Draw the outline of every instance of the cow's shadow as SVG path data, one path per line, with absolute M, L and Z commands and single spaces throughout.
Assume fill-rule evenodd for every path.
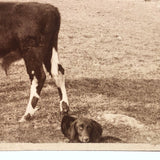
M 90 93 L 96 93 L 108 96 L 109 97 L 115 97 L 122 100 L 126 100 L 133 102 L 143 102 L 154 103 L 159 102 L 160 104 L 160 80 L 156 80 L 152 79 L 152 80 L 139 79 L 135 80 L 127 79 L 107 78 L 102 79 L 90 78 L 81 78 L 77 80 L 66 79 L 66 88 L 67 86 L 68 90 L 73 89 L 73 92 L 77 92 L 83 95 L 83 94 Z
M 89 98 L 92 94 L 95 95 L 101 95 L 106 98 L 108 102 L 105 103 L 107 104 L 110 100 L 110 99 L 114 99 L 114 97 L 117 102 L 123 102 L 127 104 L 127 108 L 123 103 L 119 104 L 123 112 L 128 113 L 128 115 L 132 116 L 138 120 L 148 124 L 149 123 L 156 123 L 160 116 L 160 109 L 157 107 L 148 107 L 148 105 L 153 104 L 153 105 L 160 104 L 160 80 L 154 79 L 149 80 L 143 79 L 135 79 L 133 80 L 129 79 L 107 78 L 98 79 L 96 78 L 80 78 L 78 79 L 66 79 L 66 86 L 70 104 L 72 108 L 72 103 L 76 103 L 76 105 L 78 105 L 78 101 L 80 96 L 85 96 Z M 87 106 L 88 104 L 84 105 L 86 106 L 75 107 L 74 111 L 76 114 L 87 113 L 89 107 Z M 50 85 L 53 85 L 53 81 L 46 82 Z M 118 111 L 117 112 L 119 111 L 119 108 L 112 108 Z M 45 96 L 49 96 L 48 93 L 45 93 Z
M 160 103 L 160 80 L 153 80 L 155 79 L 149 80 L 140 79 L 134 80 L 126 79 L 106 78 L 102 79 L 90 78 L 82 78 L 75 80 L 70 79 L 66 79 L 66 86 L 68 93 L 69 91 L 69 96 L 83 95 L 86 94 L 91 93 L 95 93 L 105 95 L 109 97 L 115 97 L 122 100 L 127 100 L 133 102 L 138 102 L 155 103 Z M 6 90 L 13 91 L 20 91 L 29 90 L 30 88 L 28 81 L 23 81 L 23 80 L 19 82 L 14 82 L 14 84 L 11 82 L 0 82 L 0 92 L 6 92 Z M 52 86 L 53 84 L 53 90 L 50 91 L 52 91 L 56 89 L 54 83 L 52 79 L 45 81 L 45 85 L 44 88 L 48 86 L 48 84 Z M 45 93 L 44 97 L 45 96 L 49 96 L 50 93 Z

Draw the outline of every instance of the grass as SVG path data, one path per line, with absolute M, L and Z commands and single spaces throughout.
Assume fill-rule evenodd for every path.
M 160 121 L 160 64 L 160 60 L 159 53 L 160 49 L 159 42 L 160 24 L 158 18 L 160 16 L 159 1 L 153 1 L 146 3 L 144 1 L 128 0 L 125 1 L 121 0 L 108 1 L 104 0 L 99 1 L 95 0 L 83 0 L 59 1 L 55 0 L 53 1 L 47 1 L 59 7 L 62 17 L 62 23 L 59 38 L 59 48 L 60 58 L 66 72 L 66 86 L 72 114 L 76 116 L 85 116 L 96 120 L 103 125 L 103 136 L 113 136 L 119 138 L 125 143 L 160 143 L 159 127 Z M 17 63 L 12 65 L 9 71 L 7 78 L 1 69 L 0 74 L 0 142 L 55 143 L 62 143 L 67 142 L 60 129 L 59 106 L 59 101 L 58 92 L 52 79 L 47 76 L 47 80 L 41 94 L 41 98 L 38 104 L 41 108 L 36 114 L 32 121 L 20 124 L 18 123 L 18 119 L 24 114 L 29 95 L 29 89 L 30 83 L 23 64 Z M 124 115 L 134 119 L 145 127 L 140 129 L 125 125 L 125 123 L 121 123 L 121 119 L 118 119 L 119 125 L 115 125 L 115 122 L 109 123 L 104 117 L 109 114 L 119 115 Z

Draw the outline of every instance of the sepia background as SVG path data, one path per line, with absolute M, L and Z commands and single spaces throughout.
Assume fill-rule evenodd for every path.
M 46 0 L 38 0 L 39 2 L 50 3 L 59 8 L 61 15 L 61 27 L 59 37 L 59 50 L 60 60 L 66 72 L 66 85 L 71 111 L 76 116 L 84 116 L 98 121 L 103 126 L 103 137 L 106 137 L 104 142 L 121 143 L 139 143 L 160 144 L 160 48 L 160 0 L 154 0 L 149 1 L 139 0 Z M 4 71 L 0 68 L 0 142 L 3 143 L 31 143 L 64 143 L 68 142 L 61 132 L 60 128 L 59 107 L 59 98 L 57 89 L 52 79 L 48 76 L 44 87 L 41 94 L 41 98 L 37 105 L 42 108 L 35 115 L 34 120 L 24 123 L 18 123 L 18 119 L 23 115 L 29 98 L 30 82 L 22 60 L 13 64 L 8 71 L 8 76 L 5 75 Z M 115 139 L 106 138 L 110 136 L 115 137 Z M 121 140 L 116 142 L 116 138 Z

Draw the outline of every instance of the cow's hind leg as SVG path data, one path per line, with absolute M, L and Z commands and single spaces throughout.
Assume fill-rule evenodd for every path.
M 42 62 L 41 62 L 40 58 L 36 58 L 39 56 L 35 55 L 38 54 L 38 49 L 36 54 L 34 53 L 36 52 L 30 52 L 30 55 L 25 57 L 24 58 L 27 70 L 27 72 L 29 76 L 31 81 L 30 96 L 29 101 L 27 106 L 26 111 L 22 118 L 21 118 L 19 122 L 22 122 L 28 120 L 33 116 L 34 112 L 38 110 L 40 108 L 36 107 L 40 94 L 42 88 L 44 84 L 46 77 L 45 73 L 42 66 Z
M 58 54 L 55 48 L 52 49 L 51 65 L 51 73 L 53 77 L 55 80 L 55 82 L 57 86 L 60 98 L 60 109 L 61 113 L 67 113 L 69 110 L 69 106 L 68 99 L 65 86 L 65 80 L 64 69 L 60 63 L 59 64 Z

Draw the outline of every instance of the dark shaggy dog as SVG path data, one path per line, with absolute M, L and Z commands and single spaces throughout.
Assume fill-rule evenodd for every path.
M 83 118 L 78 118 L 72 117 L 68 115 L 66 115 L 62 118 L 61 127 L 62 132 L 70 141 L 70 142 L 74 143 L 79 142 L 85 143 L 94 142 L 99 142 L 100 139 L 102 134 L 102 128 L 100 124 L 95 121 L 91 119 Z

